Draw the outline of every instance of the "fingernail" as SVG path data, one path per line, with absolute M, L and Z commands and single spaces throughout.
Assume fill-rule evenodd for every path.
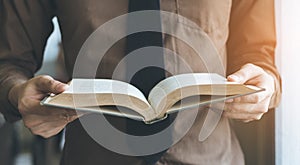
M 238 76 L 234 75 L 232 75 L 228 76 L 228 79 L 231 80 L 238 82 L 240 78 Z
M 68 89 L 69 87 L 69 85 L 68 84 L 64 84 L 64 89 Z
M 61 83 L 59 84 L 57 84 L 55 88 L 56 91 L 64 91 L 68 89 L 69 85 Z
M 229 103 L 230 103 L 234 101 L 233 99 L 229 99 L 224 102 Z

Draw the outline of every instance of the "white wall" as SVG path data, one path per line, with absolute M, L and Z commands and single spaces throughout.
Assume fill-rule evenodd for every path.
M 276 0 L 277 13 L 278 44 L 277 57 L 277 64 L 281 73 L 283 85 L 283 92 L 281 106 L 276 111 L 276 165 L 289 165 L 300 164 L 300 0 Z

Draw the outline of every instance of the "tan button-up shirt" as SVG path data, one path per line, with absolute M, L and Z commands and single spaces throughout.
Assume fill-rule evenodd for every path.
M 82 45 L 89 35 L 101 25 L 110 20 L 127 12 L 128 0 L 87 0 L 83 1 L 75 0 L 70 1 L 54 0 L 1 0 L 0 5 L 0 100 L 1 105 L 0 110 L 5 116 L 7 121 L 14 121 L 20 118 L 18 111 L 12 107 L 7 99 L 8 92 L 12 86 L 21 81 L 31 78 L 42 64 L 43 54 L 47 39 L 53 30 L 53 26 L 51 21 L 54 16 L 58 17 L 61 30 L 67 71 L 71 77 L 76 57 Z M 164 46 L 170 50 L 175 52 L 188 63 L 194 72 L 207 72 L 205 65 L 209 65 L 210 71 L 219 71 L 219 67 L 224 67 L 226 74 L 232 73 L 248 62 L 260 66 L 275 77 L 276 90 L 270 107 L 274 107 L 278 103 L 280 92 L 280 80 L 274 64 L 274 51 L 276 43 L 274 17 L 274 0 L 221 0 L 161 0 L 161 6 L 162 10 L 178 14 L 194 22 L 201 30 L 207 34 L 215 47 L 222 65 L 215 65 L 213 58 L 208 64 L 201 59 L 194 50 L 181 40 L 169 35 L 164 35 Z M 157 164 L 243 164 L 243 156 L 237 140 L 229 125 L 228 119 L 222 118 L 213 133 L 203 142 L 198 142 L 198 135 L 205 117 L 205 112 L 198 114 L 196 121 L 193 126 L 183 138 L 163 155 Z M 77 120 L 67 126 L 66 137 L 66 142 L 63 155 L 62 163 L 69 164 L 142 164 L 143 160 L 138 157 L 130 157 L 117 154 L 107 150 L 92 140 L 83 129 Z M 116 64 L 124 55 L 124 40 L 121 40 L 108 51 L 99 69 L 98 77 L 110 77 Z M 184 27 L 177 31 L 188 38 L 197 36 L 200 30 L 189 24 L 186 19 L 178 19 L 176 27 L 162 27 L 171 28 L 176 31 L 177 27 Z M 181 65 L 177 63 L 176 57 L 165 57 L 165 66 L 175 74 L 185 72 Z M 163 20 L 163 26 L 167 24 L 167 20 Z M 197 39 L 192 42 L 197 43 Z

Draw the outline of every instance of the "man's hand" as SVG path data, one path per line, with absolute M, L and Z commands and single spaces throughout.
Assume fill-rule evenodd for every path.
M 51 93 L 57 94 L 62 92 L 67 89 L 68 85 L 55 80 L 49 76 L 38 76 L 27 81 L 22 84 L 17 85 L 12 88 L 9 93 L 9 99 L 12 104 L 17 107 L 22 116 L 25 126 L 29 128 L 32 133 L 47 138 L 57 134 L 70 122 L 74 120 L 78 117 L 75 111 L 71 110 L 64 109 L 58 108 L 54 108 L 40 105 L 40 102 L 43 98 Z
M 238 71 L 232 74 L 227 77 L 228 81 L 237 82 L 243 84 L 251 85 L 263 88 L 265 89 L 265 91 L 233 99 L 228 100 L 223 104 L 216 104 L 211 107 L 220 109 L 224 106 L 224 109 L 223 115 L 229 118 L 236 119 L 246 122 L 249 122 L 255 120 L 260 120 L 263 115 L 268 111 L 268 109 L 272 95 L 273 95 L 275 86 L 273 77 L 261 68 L 255 65 L 251 64 L 246 64 Z

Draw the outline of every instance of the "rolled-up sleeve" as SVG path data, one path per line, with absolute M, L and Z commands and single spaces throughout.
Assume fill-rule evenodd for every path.
M 4 116 L 7 121 L 13 122 L 21 118 L 21 117 L 17 109 L 11 105 L 8 99 L 8 94 L 11 88 L 15 85 L 23 82 L 34 76 L 34 73 L 41 67 L 44 49 L 47 40 L 53 29 L 52 20 L 53 14 L 50 8 L 44 0 L 35 0 L 31 1 L 23 0 L 14 1 L 10 0 L 0 0 L 0 106 L 0 111 Z
M 241 68 L 244 64 L 249 63 L 257 65 L 261 67 L 271 75 L 272 75 L 275 81 L 275 92 L 273 96 L 271 101 L 270 108 L 277 106 L 280 100 L 281 92 L 281 82 L 279 74 L 275 66 L 274 58 L 274 54 L 276 45 L 276 39 L 274 5 L 274 0 L 233 0 L 231 13 L 229 38 L 227 44 L 227 51 L 228 75 L 236 71 Z

